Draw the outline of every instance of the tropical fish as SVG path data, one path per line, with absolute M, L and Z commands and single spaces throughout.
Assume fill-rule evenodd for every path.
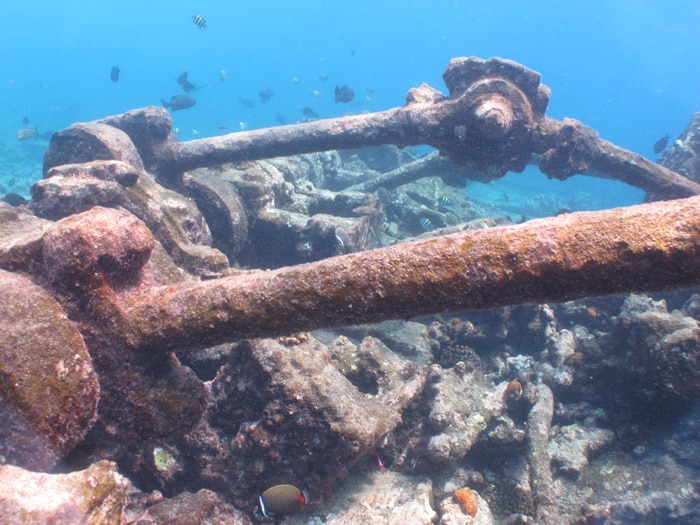
M 343 250 L 347 250 L 350 246 L 352 241 L 346 229 L 339 226 L 335 230 L 335 237 L 338 244 Z
M 304 107 L 302 111 L 303 115 L 308 119 L 315 119 L 319 118 L 319 114 L 311 108 L 309 107 Z
M 316 98 L 320 97 L 320 92 L 317 90 L 312 90 L 311 92 L 311 96 L 314 98 Z
M 172 131 L 175 135 L 179 135 L 181 133 L 181 129 L 178 127 L 174 127 L 173 126 Z
M 668 143 L 670 137 L 666 134 L 665 136 L 656 141 L 656 142 L 653 147 L 654 154 L 658 154 L 662 152 L 666 147 Z
M 308 499 L 306 492 L 299 489 L 293 485 L 287 484 L 280 484 L 267 489 L 259 497 L 259 501 L 262 512 L 265 517 L 271 518 L 288 515 L 297 514 L 304 510 Z
M 120 73 L 121 72 L 118 66 L 117 67 L 116 65 L 111 68 L 110 77 L 113 83 L 114 81 L 115 83 L 119 81 Z
M 17 207 L 25 204 L 29 201 L 17 193 L 11 192 L 3 196 L 0 200 L 4 201 L 12 206 Z
M 379 455 L 377 455 L 376 458 L 377 466 L 379 471 L 383 474 L 387 472 L 387 470 L 382 461 Z
M 508 192 L 504 192 L 503 195 L 503 199 L 505 202 L 509 202 L 510 196 Z
M 195 14 L 192 18 L 194 25 L 200 29 L 201 30 L 206 30 L 207 28 L 207 23 L 205 19 L 199 14 Z
M 445 195 L 442 195 L 439 200 L 439 204 L 445 206 L 449 206 L 453 205 L 453 201 L 449 196 Z
M 23 128 L 19 130 L 18 131 L 16 136 L 18 140 L 26 140 L 32 137 L 38 133 L 38 128 Z
M 228 71 L 224 69 L 223 69 L 219 71 L 219 77 L 221 82 L 226 82 L 228 79 Z
M 239 102 L 246 107 L 250 109 L 254 109 L 255 105 L 253 101 L 249 99 L 242 97 L 239 96 Z
M 322 81 L 327 81 L 329 78 L 327 74 L 321 73 L 323 74 L 319 74 L 318 78 Z
M 262 90 L 258 93 L 259 99 L 260 97 L 261 102 L 266 103 L 271 99 L 274 93 L 274 92 L 271 88 L 267 88 Z
M 181 85 L 184 91 L 188 92 L 196 88 L 195 84 L 189 81 L 187 77 L 189 73 L 185 72 L 184 72 L 176 79 L 179 85 L 180 84 Z
M 348 103 L 353 100 L 354 96 L 354 91 L 349 86 L 345 85 L 341 87 L 337 86 L 335 88 L 335 103 Z
M 26 116 L 22 118 L 22 123 L 26 125 L 28 125 L 30 121 L 29 117 Z
M 434 229 L 434 227 L 432 223 L 429 218 L 425 217 L 421 217 L 420 219 L 420 223 L 423 228 L 427 231 L 430 231 Z
M 218 126 L 217 130 L 228 130 L 228 127 L 224 125 Z
M 193 137 L 195 137 L 199 136 L 200 132 L 196 129 L 192 129 L 190 133 Z
M 290 83 L 294 85 L 298 85 L 301 84 L 301 80 L 297 77 L 293 77 L 290 79 Z
M 279 124 L 284 125 L 287 123 L 284 114 L 278 113 L 276 116 L 276 120 Z
M 169 102 L 165 101 L 161 99 L 161 103 L 165 108 L 169 108 L 173 111 L 181 110 L 189 108 L 196 104 L 196 100 L 192 97 L 187 95 L 175 95 L 171 97 Z

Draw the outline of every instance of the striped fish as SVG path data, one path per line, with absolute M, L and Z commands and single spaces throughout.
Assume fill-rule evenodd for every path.
M 203 16 L 199 14 L 195 14 L 192 18 L 194 25 L 200 29 L 201 30 L 206 30 L 207 28 L 207 23 Z

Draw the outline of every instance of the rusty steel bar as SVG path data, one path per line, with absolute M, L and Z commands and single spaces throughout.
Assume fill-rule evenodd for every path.
M 228 163 L 315 152 L 370 147 L 392 144 L 400 147 L 425 144 L 435 147 L 457 165 L 482 173 L 485 180 L 499 178 L 509 171 L 521 172 L 535 155 L 541 155 L 540 169 L 549 176 L 562 179 L 591 169 L 648 192 L 650 200 L 681 198 L 700 194 L 700 185 L 660 165 L 599 138 L 595 131 L 572 119 L 558 121 L 544 116 L 549 99 L 549 89 L 540 83 L 540 75 L 514 62 L 496 58 L 485 60 L 471 57 L 452 59 L 443 76 L 449 92 L 449 97 L 426 85 L 408 91 L 406 105 L 385 111 L 257 130 L 183 142 L 162 142 L 150 145 L 152 151 L 142 151 L 150 161 L 149 168 L 157 173 L 166 175 Z M 440 164 L 441 159 L 432 159 L 425 166 L 430 171 L 430 164 Z M 381 180 L 374 185 L 368 180 L 366 187 L 380 186 Z
M 54 134 L 45 159 L 45 171 L 64 162 L 76 162 L 106 138 L 94 124 L 114 126 L 127 133 L 137 148 L 140 159 L 125 159 L 117 155 L 116 160 L 132 161 L 177 186 L 182 173 L 198 168 L 305 153 L 379 146 L 392 144 L 400 147 L 425 144 L 435 147 L 441 155 L 453 162 L 466 178 L 483 181 L 497 179 L 510 171 L 520 172 L 536 158 L 543 173 L 562 180 L 574 174 L 596 171 L 602 175 L 637 187 L 647 192 L 650 200 L 680 198 L 700 194 L 700 185 L 651 161 L 599 138 L 595 131 L 572 119 L 558 121 L 545 116 L 550 94 L 539 74 L 515 62 L 498 58 L 459 57 L 451 60 L 443 76 L 449 91 L 448 97 L 426 84 L 408 91 L 405 106 L 381 112 L 348 116 L 180 142 L 168 139 L 173 123 L 165 108 L 146 108 L 107 118 L 88 126 L 77 125 Z M 445 159 L 432 157 L 413 166 L 414 173 L 395 172 L 374 183 L 366 181 L 367 188 L 396 183 L 441 169 Z M 100 155 L 107 155 L 101 143 Z M 79 152 L 77 156 L 65 152 Z
M 654 291 L 700 284 L 700 196 L 604 211 L 571 213 L 554 218 L 536 220 L 520 225 L 465 232 L 324 260 L 316 263 L 203 282 L 164 287 L 128 298 L 120 306 L 123 316 L 120 331 L 130 345 L 162 350 L 180 349 L 242 338 L 275 336 L 292 332 L 450 311 L 487 308 L 531 302 L 565 301 L 588 296 L 637 291 Z
M 349 116 L 255 130 L 182 142 L 165 143 L 155 150 L 159 170 L 176 169 L 183 172 L 202 167 L 210 167 L 226 163 L 262 159 L 338 149 L 348 149 L 391 144 L 404 145 L 424 144 L 429 135 L 419 135 L 410 123 L 413 111 L 402 107 L 381 112 Z
M 693 181 L 657 163 L 600 138 L 596 131 L 573 119 L 565 119 L 561 122 L 546 117 L 540 123 L 539 134 L 547 149 L 538 162 L 541 171 L 551 177 L 563 180 L 575 174 L 582 174 L 590 170 L 610 179 L 614 179 L 639 188 L 647 192 L 649 201 L 688 197 L 700 194 L 700 185 Z

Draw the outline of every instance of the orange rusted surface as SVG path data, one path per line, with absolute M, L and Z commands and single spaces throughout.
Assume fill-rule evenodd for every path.
M 471 231 L 328 259 L 314 263 L 222 279 L 158 288 L 126 299 L 123 304 L 125 335 L 132 345 L 169 349 L 242 338 L 278 336 L 292 332 L 450 311 L 487 308 L 531 302 L 565 301 L 581 297 L 635 291 L 652 291 L 700 284 L 700 197 L 602 211 L 574 213 L 513 226 Z

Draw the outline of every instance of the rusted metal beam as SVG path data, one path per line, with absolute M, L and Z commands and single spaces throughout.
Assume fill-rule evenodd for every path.
M 647 200 L 659 200 L 688 197 L 699 194 L 700 185 L 689 179 L 641 156 L 600 138 L 596 131 L 573 119 L 565 119 L 560 122 L 546 117 L 540 124 L 540 134 L 546 149 L 540 160 L 539 165 L 541 171 L 551 177 L 563 180 L 573 175 L 586 173 L 590 170 L 606 178 L 615 179 L 648 192 Z
M 160 350 L 177 349 L 251 337 L 268 337 L 300 331 L 441 312 L 487 308 L 531 302 L 564 301 L 587 296 L 637 291 L 652 291 L 700 284 L 700 196 L 597 212 L 581 212 L 532 221 L 521 225 L 466 232 L 328 259 L 320 262 L 247 275 L 159 288 L 124 299 L 117 309 L 123 313 L 118 332 L 130 345 Z
M 500 178 L 509 171 L 521 172 L 535 155 L 541 155 L 540 169 L 549 176 L 561 179 L 591 169 L 646 191 L 652 199 L 681 198 L 700 194 L 700 185 L 651 161 L 599 138 L 595 131 L 570 118 L 560 122 L 544 116 L 549 100 L 549 89 L 541 83 L 539 74 L 512 61 L 495 58 L 485 60 L 470 58 L 453 58 L 443 76 L 449 92 L 449 97 L 426 85 L 408 92 L 406 106 L 385 111 L 244 132 L 184 142 L 163 141 L 149 144 L 149 152 L 140 147 L 142 156 L 149 159 L 148 168 L 162 175 L 170 175 L 198 168 L 236 162 L 330 150 L 362 148 L 392 144 L 400 147 L 426 144 L 434 147 L 456 164 L 484 174 L 479 180 Z

